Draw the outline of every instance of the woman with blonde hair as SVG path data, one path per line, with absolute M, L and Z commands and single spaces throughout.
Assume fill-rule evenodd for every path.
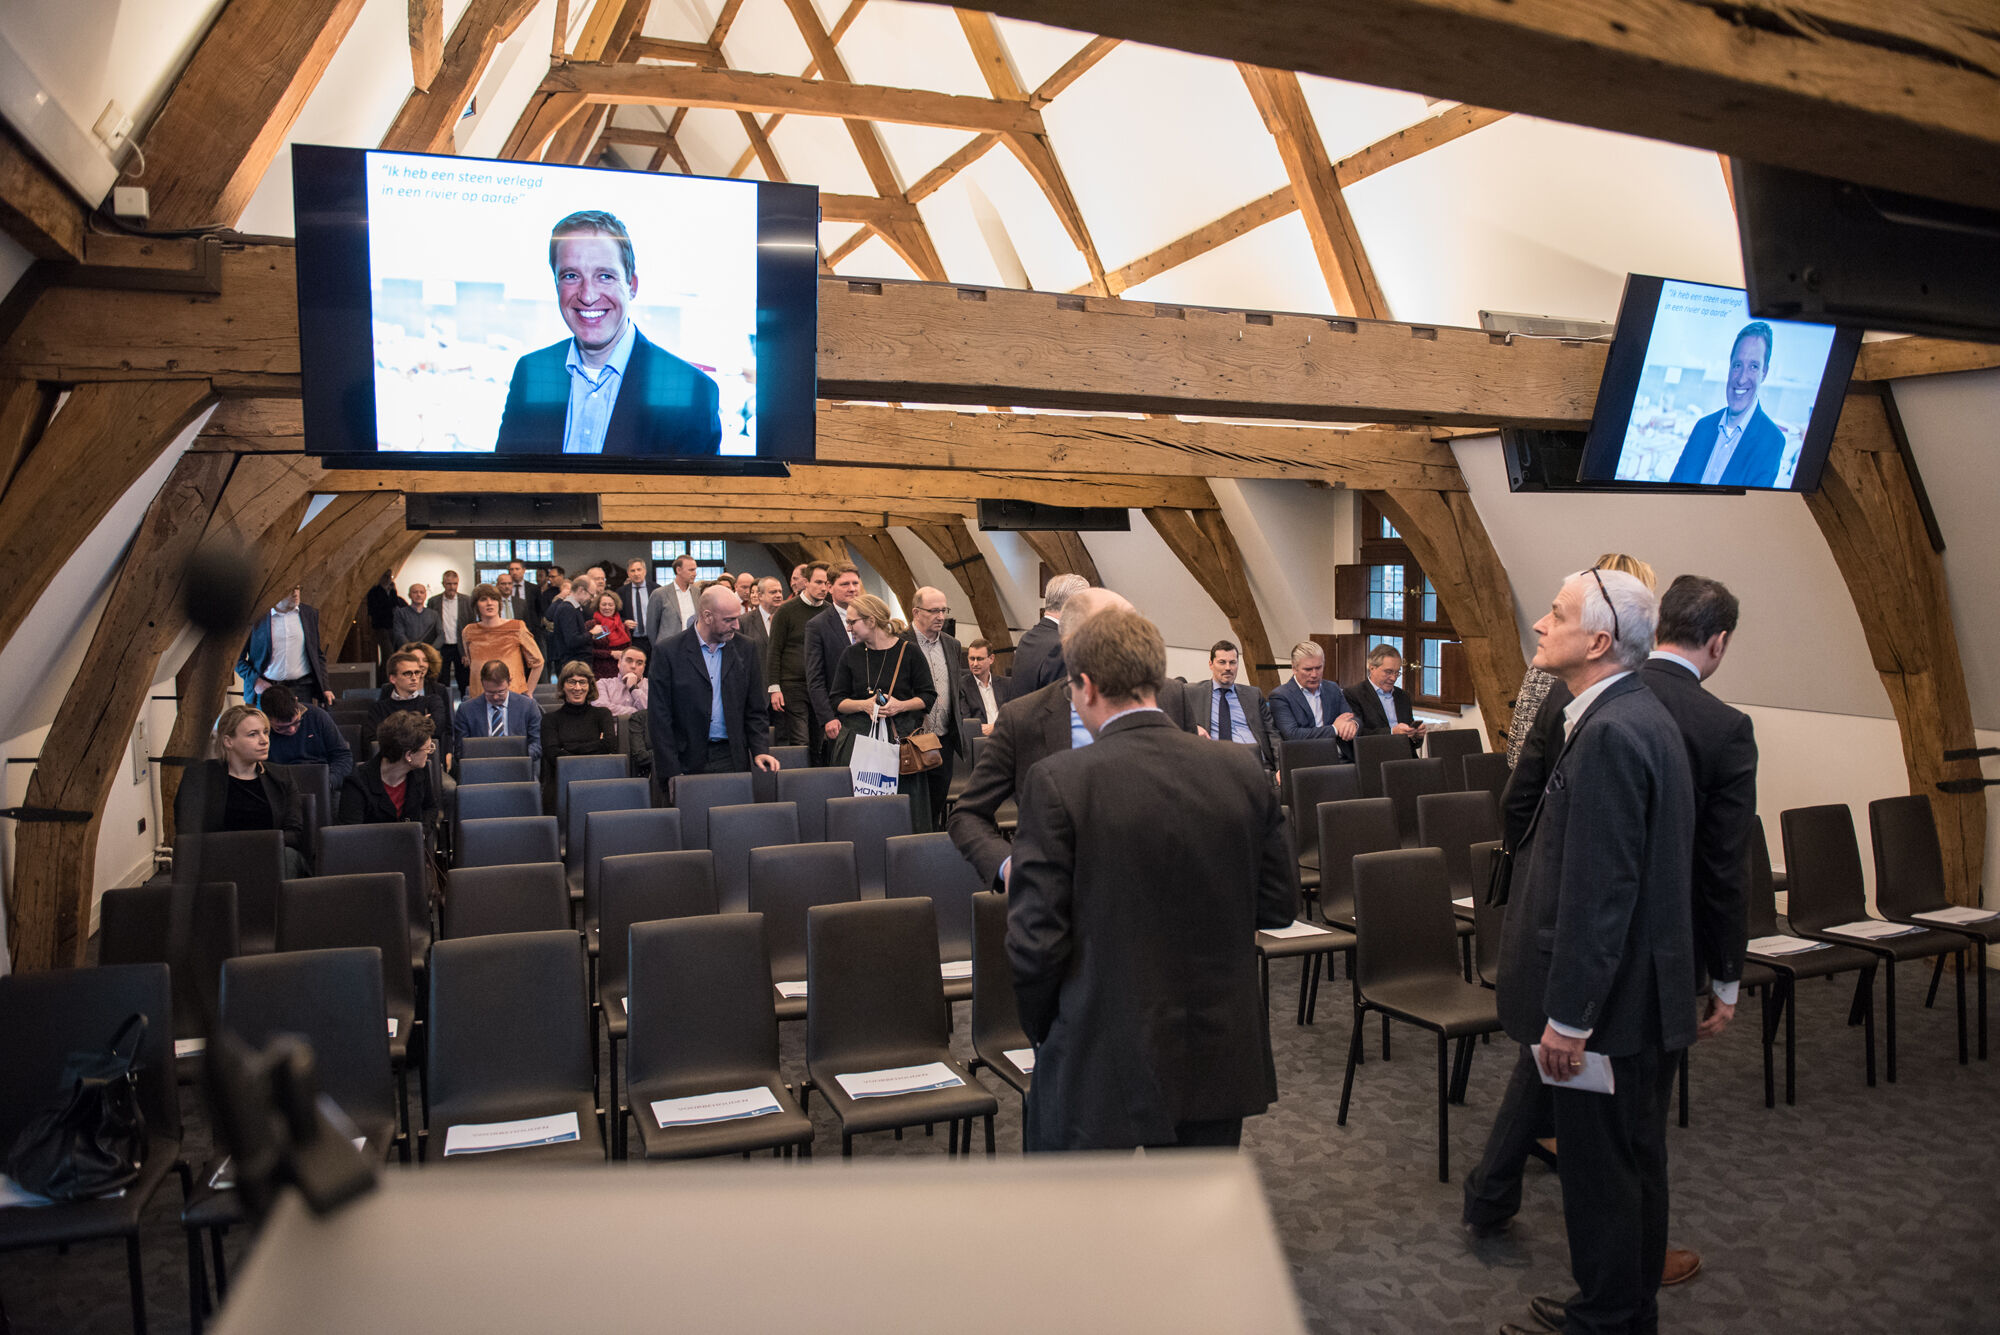
M 489 583 L 481 583 L 471 594 L 477 620 L 460 629 L 461 652 L 465 661 L 480 664 L 496 659 L 508 664 L 510 688 L 517 693 L 531 695 L 546 663 L 534 637 L 521 619 L 500 617 L 501 598 L 497 588 Z
M 848 605 L 844 613 L 847 630 L 856 640 L 844 653 L 834 673 L 830 689 L 842 727 L 833 749 L 831 764 L 846 766 L 853 752 L 855 738 L 869 732 L 878 718 L 887 722 L 890 743 L 898 743 L 918 730 L 938 696 L 925 656 L 904 636 L 908 626 L 893 617 L 887 605 L 876 596 L 861 592 Z M 910 799 L 914 830 L 931 830 L 927 783 L 906 781 L 899 787 Z
M 275 829 L 284 833 L 286 876 L 309 876 L 306 830 L 299 791 L 289 779 L 267 768 L 270 734 L 269 718 L 258 708 L 240 704 L 224 709 L 212 734 L 215 756 L 186 767 L 173 806 L 177 834 L 190 834 Z

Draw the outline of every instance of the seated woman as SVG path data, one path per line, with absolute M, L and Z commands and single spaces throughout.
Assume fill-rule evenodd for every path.
M 598 597 L 589 628 L 592 647 L 592 670 L 598 679 L 618 676 L 620 654 L 631 642 L 631 635 L 624 621 L 622 606 L 617 594 L 606 592 Z
M 834 744 L 831 763 L 844 766 L 850 761 L 856 737 L 867 734 L 878 717 L 887 722 L 888 742 L 895 745 L 918 730 L 936 699 L 936 690 L 924 654 L 903 637 L 904 624 L 893 619 L 885 602 L 865 592 L 855 596 L 845 611 L 846 627 L 856 640 L 844 653 L 834 673 L 830 691 L 843 729 Z M 916 776 L 906 776 L 899 788 L 910 800 L 914 830 L 932 829 L 927 783 L 913 781 Z
M 424 825 L 427 841 L 435 830 L 440 801 L 430 782 L 429 762 L 437 747 L 432 719 L 426 712 L 403 710 L 386 715 L 375 728 L 376 755 L 356 767 L 343 784 L 338 802 L 337 822 L 344 825 L 418 821 Z
M 238 704 L 223 711 L 214 730 L 215 757 L 186 767 L 174 803 L 176 830 L 182 834 L 264 830 L 281 830 L 285 839 L 285 876 L 310 876 L 306 828 L 299 792 L 290 779 L 266 769 L 270 736 L 269 719 L 260 709 Z
M 597 703 L 597 680 L 589 665 L 577 659 L 563 665 L 559 679 L 563 703 L 544 714 L 542 721 L 544 812 L 554 813 L 557 809 L 555 798 L 556 761 L 564 755 L 615 754 L 618 750 L 613 716 L 608 709 Z
M 495 658 L 508 664 L 510 674 L 510 688 L 517 693 L 531 695 L 544 667 L 544 659 L 536 640 L 522 619 L 500 617 L 500 596 L 494 584 L 482 583 L 473 590 L 472 599 L 478 620 L 460 629 L 461 653 L 465 662 L 479 665 Z

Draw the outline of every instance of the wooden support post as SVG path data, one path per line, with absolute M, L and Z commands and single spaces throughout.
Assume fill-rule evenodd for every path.
M 1145 515 L 1182 564 L 1224 612 L 1238 643 L 1244 678 L 1267 692 L 1278 685 L 1276 671 L 1264 665 L 1273 661 L 1270 642 L 1249 585 L 1244 559 L 1219 509 L 1190 511 L 1168 508 L 1147 508 Z
M 1889 410 L 1877 395 L 1848 394 L 1820 490 L 1805 497 L 1852 595 L 1874 664 L 1888 694 L 1900 732 L 1911 792 L 1930 798 L 1938 827 L 1948 896 L 1955 905 L 1981 904 L 1987 814 L 1984 794 L 1941 794 L 1935 786 L 1941 779 L 1981 777 L 1978 760 L 1944 762 L 1943 751 L 1975 746 L 1970 706 L 1941 556 L 1930 544 Z M 1984 597 L 1984 590 L 1960 589 L 1961 596 Z
M 471 0 L 453 29 L 437 73 L 426 88 L 413 89 L 381 142 L 382 149 L 411 152 L 451 152 L 455 127 L 494 54 L 535 7 L 538 0 Z
M 428 91 L 441 68 L 443 59 L 443 0 L 408 0 L 408 27 L 414 89 L 418 91 Z
M 1093 558 L 1089 554 L 1081 535 L 1074 531 L 1023 531 L 1019 534 L 1053 572 L 1080 574 L 1093 586 L 1101 586 L 1102 582 Z
M 1437 591 L 1440 603 L 1464 646 L 1475 695 L 1492 749 L 1503 750 L 1511 713 L 1509 707 L 1526 669 L 1510 581 L 1468 493 L 1419 489 L 1390 489 L 1370 494 L 1402 536 Z
M 857 535 L 849 538 L 847 543 L 882 577 L 901 604 L 906 617 L 913 603 L 917 584 L 912 571 L 889 531 L 884 530 L 878 533 Z
M 994 576 L 968 525 L 961 521 L 953 525 L 927 524 L 910 526 L 913 534 L 929 548 L 965 592 L 972 605 L 980 636 L 988 641 L 997 660 L 1004 654 L 1010 664 L 1013 641 Z
M 47 427 L 56 402 L 56 387 L 50 383 L 30 380 L 12 380 L 0 385 L 0 497 L 5 491 L 19 467 Z
M 804 559 L 810 561 L 841 562 L 849 559 L 845 540 L 836 538 L 802 535 L 799 543 L 805 554 Z

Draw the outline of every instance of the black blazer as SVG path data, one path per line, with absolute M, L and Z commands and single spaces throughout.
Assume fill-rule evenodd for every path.
M 768 647 L 769 632 L 759 609 L 745 608 L 741 616 L 738 637 L 743 639 L 751 646 L 758 656 L 761 671 L 764 658 Z
M 1278 1097 L 1253 933 L 1290 924 L 1298 906 L 1296 870 L 1274 789 L 1250 755 L 1188 736 L 1159 713 L 1140 713 L 1111 721 L 1091 746 L 1050 756 L 1032 769 L 1022 801 L 1006 939 L 1024 1028 L 1039 1046 L 1027 1114 L 1030 1149 L 1121 1149 L 1172 1142 L 1180 1122 L 1244 1117 L 1263 1111 Z
M 1271 708 L 1258 688 L 1238 681 L 1234 689 L 1248 726 L 1256 741 L 1261 762 L 1267 770 L 1276 770 L 1276 753 Z M 1198 725 L 1209 729 L 1212 738 L 1218 735 L 1211 720 L 1215 706 L 1214 681 L 1210 679 L 1185 685 L 1184 691 L 1189 711 Z
M 648 667 L 648 729 L 656 773 L 661 783 L 681 773 L 700 773 L 706 763 L 709 723 L 714 695 L 696 631 L 684 629 L 657 646 Z M 735 770 L 747 772 L 752 768 L 752 757 L 769 753 L 768 697 L 756 648 L 738 634 L 722 647 L 722 711 Z
M 1585 1047 L 1612 1056 L 1629 1056 L 1646 1049 L 1678 1050 L 1694 1042 L 1696 1019 L 1696 968 L 1690 902 L 1691 862 L 1696 830 L 1695 796 L 1684 741 L 1673 717 L 1635 673 L 1611 684 L 1580 719 L 1550 773 L 1546 794 L 1518 852 L 1500 952 L 1497 998 L 1505 1031 L 1520 1044 L 1538 1043 L 1549 1019 L 1592 1031 Z
M 783 687 L 801 685 L 806 679 L 806 626 L 826 606 L 817 607 L 796 596 L 780 606 L 773 618 L 766 652 L 765 671 L 766 681 Z M 787 697 L 787 708 L 797 708 L 801 703 Z
M 621 606 L 622 617 L 635 623 L 637 629 L 631 632 L 635 638 L 646 638 L 648 634 L 647 619 L 649 600 L 656 586 L 650 582 L 634 585 L 628 582 L 616 590 Z
M 586 629 L 587 619 L 571 598 L 563 597 L 553 602 L 549 620 L 553 623 L 548 658 L 550 677 L 558 676 L 562 667 L 572 660 L 591 664 L 591 642 Z
M 825 723 L 838 717 L 830 689 L 834 675 L 850 644 L 846 629 L 844 612 L 829 599 L 807 622 L 804 633 L 804 676 L 811 708 L 811 723 L 814 728 L 822 730 Z
M 1415 727 L 1416 721 L 1412 703 L 1405 689 L 1399 685 L 1392 689 L 1396 715 L 1393 720 L 1387 716 L 1371 682 L 1365 678 L 1359 683 L 1342 687 L 1342 691 L 1351 710 L 1356 713 L 1360 727 L 1360 735 L 1370 735 L 1390 732 L 1396 722 Z
M 175 831 L 179 834 L 222 832 L 227 794 L 227 769 L 224 761 L 211 759 L 198 762 L 185 768 L 174 802 Z M 259 776 L 263 793 L 272 810 L 276 828 L 283 832 L 286 844 L 306 856 L 310 856 L 302 804 L 298 788 L 288 777 L 263 769 Z
M 1000 707 L 1015 697 L 1011 677 L 992 674 L 990 682 L 995 701 L 993 716 L 988 717 L 976 679 L 969 670 L 958 673 L 958 711 L 960 719 L 969 720 L 976 719 L 984 724 L 996 722 Z
M 1011 667 L 1011 675 L 1017 694 L 1024 694 L 1064 678 L 1065 673 L 1059 625 L 1044 616 L 1025 632 L 1015 647 Z
M 1784 434 L 1758 404 L 1716 485 L 1736 487 L 1774 487 L 1785 448 Z M 1674 484 L 1699 483 L 1712 455 L 1727 407 L 1699 420 L 1693 429 L 1669 479 Z
M 635 329 L 635 340 L 605 435 L 601 455 L 697 456 L 718 454 L 720 441 L 719 394 L 714 380 L 690 364 L 658 347 Z M 566 363 L 573 339 L 566 339 L 520 357 L 514 369 L 495 447 L 495 453 L 561 454 L 564 442 L 571 380 Z
M 431 789 L 428 767 L 414 769 L 408 774 L 403 815 L 398 815 L 381 782 L 381 761 L 378 757 L 361 763 L 343 783 L 339 797 L 337 823 L 342 825 L 388 823 L 410 820 L 420 821 L 428 834 L 435 829 L 439 813 L 438 796 Z
M 1691 894 L 1696 955 L 1708 977 L 1726 983 L 1740 980 L 1747 938 L 1748 844 L 1756 808 L 1757 750 L 1750 718 L 1707 692 L 1698 677 L 1677 663 L 1652 658 L 1637 673 L 1672 715 L 1683 736 L 1695 790 L 1696 820 Z

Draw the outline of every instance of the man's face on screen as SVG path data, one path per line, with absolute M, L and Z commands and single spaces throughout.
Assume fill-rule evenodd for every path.
M 1754 335 L 1739 339 L 1732 351 L 1726 393 L 1729 410 L 1733 414 L 1744 414 L 1754 405 L 1768 369 L 1768 349 L 1763 338 Z
M 557 241 L 555 275 L 562 316 L 586 359 L 607 353 L 624 331 L 628 305 L 636 295 L 636 276 L 626 274 L 619 246 L 614 238 L 591 234 L 563 238 Z

